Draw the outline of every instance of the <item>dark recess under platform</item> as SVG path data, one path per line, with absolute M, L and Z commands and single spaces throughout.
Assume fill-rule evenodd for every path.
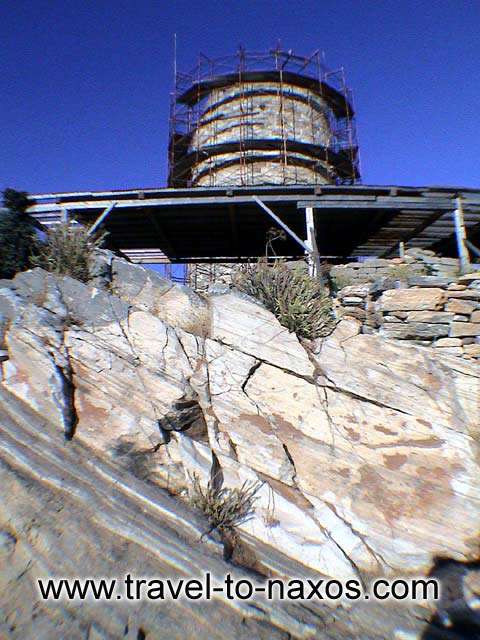
M 256 195 L 299 236 L 305 239 L 305 207 L 314 207 L 317 243 L 321 256 L 335 262 L 362 256 L 393 256 L 402 240 L 409 247 L 429 248 L 450 255 L 455 255 L 453 210 L 458 196 L 462 198 L 467 236 L 475 244 L 480 234 L 480 190 L 452 187 L 418 187 L 349 185 L 333 186 L 295 186 L 171 189 L 137 189 L 116 191 L 47 194 L 31 196 L 35 201 L 30 210 L 41 224 L 47 225 L 57 221 L 63 212 L 86 223 L 93 223 L 104 210 L 116 203 L 104 223 L 113 247 L 122 250 L 135 261 L 155 262 L 165 255 L 173 262 L 212 261 L 234 261 L 264 255 L 267 230 L 276 224 L 252 199 Z M 277 246 L 279 254 L 291 256 L 302 256 L 302 248 L 293 240 L 289 238 Z

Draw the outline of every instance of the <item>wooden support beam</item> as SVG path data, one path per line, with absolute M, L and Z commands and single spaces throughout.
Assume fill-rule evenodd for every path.
M 432 225 L 440 218 L 444 215 L 445 211 L 436 211 L 432 214 L 428 213 L 426 218 L 418 225 L 413 229 L 403 236 L 402 241 L 407 242 L 414 238 L 418 237 L 422 231 L 426 229 Z M 395 249 L 395 245 L 380 253 L 379 257 L 389 258 Z
M 470 262 L 469 252 L 466 243 L 466 233 L 463 212 L 462 200 L 461 197 L 456 197 L 456 208 L 453 213 L 454 219 L 456 240 L 461 272 L 464 273 L 468 270 Z
M 104 221 L 117 204 L 114 202 L 112 203 L 111 203 L 95 221 L 91 227 L 89 229 L 87 235 L 89 236 L 93 234 Z
M 302 247 L 305 252 L 310 253 L 310 247 L 277 216 L 268 206 L 263 203 L 261 199 L 256 196 L 252 196 L 252 198 L 273 220 Z

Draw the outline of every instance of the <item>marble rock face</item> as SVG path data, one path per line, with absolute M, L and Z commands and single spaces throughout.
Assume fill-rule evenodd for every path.
M 480 478 L 478 448 L 480 424 L 480 367 L 452 356 L 378 336 L 361 334 L 358 320 L 342 320 L 330 336 L 308 343 L 301 342 L 255 301 L 231 291 L 202 297 L 131 264 L 113 259 L 111 285 L 103 290 L 36 269 L 1 284 L 0 299 L 2 357 L 0 387 L 5 394 L 21 401 L 67 438 L 142 479 L 179 493 L 189 487 L 193 473 L 205 484 L 214 465 L 220 468 L 224 486 L 237 487 L 246 481 L 262 482 L 254 518 L 240 526 L 241 534 L 254 545 L 263 545 L 325 575 L 343 578 L 370 575 L 415 575 L 428 572 L 435 557 L 446 556 L 462 562 L 478 557 Z M 442 290 L 423 288 L 421 301 L 409 290 L 390 291 L 382 306 L 392 311 L 433 312 L 444 302 Z

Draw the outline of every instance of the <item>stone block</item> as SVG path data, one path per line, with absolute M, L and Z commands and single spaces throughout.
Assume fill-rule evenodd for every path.
M 450 337 L 476 336 L 480 336 L 480 323 L 464 322 L 452 322 L 450 330 Z
M 409 277 L 407 281 L 409 286 L 414 287 L 423 287 L 430 288 L 434 287 L 447 288 L 451 280 L 450 278 L 438 276 L 413 276 Z
M 384 324 L 381 330 L 381 334 L 386 337 L 401 339 L 415 339 L 445 337 L 449 335 L 450 324 L 434 324 L 415 322 L 417 323 L 392 323 Z
M 465 315 L 459 314 L 455 314 L 453 320 L 457 322 L 468 322 L 469 318 L 470 317 Z
M 385 291 L 379 299 L 379 306 L 385 311 L 406 311 L 429 310 L 440 310 L 445 300 L 445 292 L 439 288 L 421 288 L 417 289 L 396 289 Z
M 480 281 L 480 271 L 476 271 L 471 273 L 460 275 L 458 278 L 458 282 L 462 284 L 466 284 L 468 285 L 473 282 L 476 281 Z
M 411 247 L 413 248 L 408 248 L 405 252 L 405 254 L 413 257 L 418 258 L 430 257 L 435 256 L 435 252 L 431 250 Z
M 456 314 L 465 314 L 469 315 L 472 311 L 476 309 L 476 303 L 468 300 L 454 299 L 450 299 L 445 307 L 446 311 L 452 312 Z
M 465 354 L 476 357 L 480 357 L 480 344 L 470 344 L 464 346 L 463 349 L 465 353 Z
M 343 316 L 341 317 L 346 317 L 346 316 L 354 318 L 362 321 L 366 320 L 367 315 L 365 310 L 361 308 L 357 307 L 347 307 L 343 309 Z
M 480 300 L 480 290 L 470 289 L 468 288 L 462 291 L 447 291 L 446 294 L 449 299 L 453 298 L 456 299 L 461 299 Z
M 407 322 L 444 323 L 448 323 L 454 319 L 454 314 L 449 312 L 441 311 L 413 311 L 408 313 L 407 318 Z
M 480 323 L 480 310 L 475 310 L 471 315 L 471 321 L 476 323 Z
M 369 289 L 369 284 L 355 284 L 353 285 L 348 285 L 343 287 L 339 293 L 339 297 L 343 299 L 347 297 L 357 297 L 364 298 L 368 295 Z
M 457 347 L 462 346 L 462 339 L 460 338 L 450 338 L 446 337 L 448 338 L 441 338 L 436 341 L 433 346 L 436 348 L 443 347 Z
M 389 277 L 382 277 L 374 281 L 370 286 L 370 292 L 372 295 L 379 294 L 386 290 L 395 289 L 395 282 L 393 278 Z
M 448 287 L 449 290 L 456 291 L 461 291 L 466 289 L 467 287 L 466 285 L 455 283 L 451 283 Z

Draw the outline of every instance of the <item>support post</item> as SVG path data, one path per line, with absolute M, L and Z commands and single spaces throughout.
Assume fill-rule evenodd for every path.
M 405 243 L 402 241 L 400 241 L 399 246 L 399 256 L 400 258 L 404 258 L 405 256 Z
M 61 219 L 62 223 L 67 223 L 69 220 L 69 216 L 68 211 L 66 208 L 62 208 L 61 213 Z
M 113 202 L 110 206 L 105 209 L 103 213 L 96 219 L 94 223 L 90 228 L 87 235 L 89 236 L 93 234 L 97 229 L 104 221 L 113 209 L 117 203 Z
M 305 212 L 307 236 L 306 244 L 307 244 L 310 250 L 306 252 L 308 264 L 309 275 L 321 279 L 321 271 L 319 255 L 316 240 L 316 234 L 314 212 L 313 207 L 306 207 Z
M 466 242 L 466 234 L 463 211 L 462 200 L 460 196 L 456 198 L 456 208 L 454 212 L 455 233 L 458 253 L 459 256 L 461 273 L 465 273 L 468 270 L 470 262 L 469 253 Z

